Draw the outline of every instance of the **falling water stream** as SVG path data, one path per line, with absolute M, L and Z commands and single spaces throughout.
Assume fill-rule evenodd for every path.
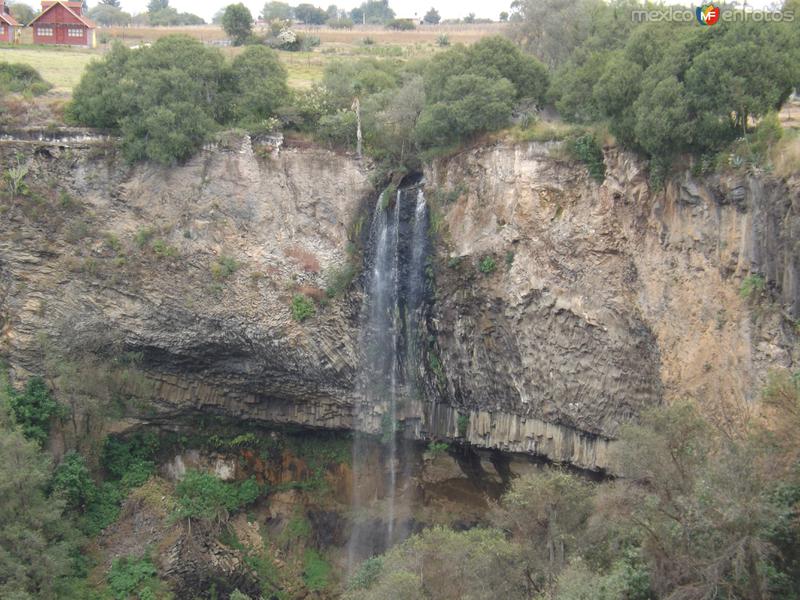
M 428 252 L 428 213 L 421 184 L 399 189 L 394 198 L 387 198 L 385 191 L 378 199 L 370 229 L 367 261 L 364 304 L 362 310 L 362 342 L 363 366 L 359 384 L 360 400 L 356 411 L 353 465 L 354 477 L 353 503 L 354 523 L 348 548 L 349 567 L 351 571 L 362 560 L 408 535 L 408 526 L 402 519 L 402 495 L 410 477 L 410 462 L 405 457 L 410 443 L 403 431 L 410 406 L 417 396 L 418 356 L 417 348 L 426 289 L 425 268 Z M 382 445 L 380 458 L 374 455 L 376 446 L 365 432 L 375 432 L 379 428 Z M 375 468 L 384 470 L 383 482 L 375 486 Z M 380 514 L 369 513 L 368 506 L 378 506 Z

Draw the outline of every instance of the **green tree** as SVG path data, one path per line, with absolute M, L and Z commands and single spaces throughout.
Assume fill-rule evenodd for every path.
M 231 72 L 235 84 L 234 111 L 236 119 L 241 123 L 258 123 L 274 115 L 279 107 L 288 99 L 287 73 L 275 50 L 262 46 L 251 46 L 233 60 Z
M 432 7 L 423 17 L 424 22 L 428 24 L 437 24 L 440 22 L 441 18 L 439 13 L 436 9 Z
M 502 22 L 507 22 L 509 17 L 509 13 L 505 11 L 501 11 L 499 15 L 499 20 Z
M 104 3 L 96 6 L 89 11 L 88 16 L 92 19 L 104 26 L 110 26 L 114 25 L 119 26 L 130 25 L 132 18 L 130 14 L 113 5 Z
M 120 0 L 100 0 L 99 4 L 101 5 L 105 5 L 117 8 L 120 8 Z
M 477 528 L 464 532 L 455 532 L 439 527 L 434 527 L 412 537 L 390 550 L 379 562 L 370 561 L 354 577 L 344 598 L 348 600 L 387 600 L 396 598 L 442 600 L 462 598 L 474 600 L 493 600 L 497 598 L 528 598 L 518 547 L 497 530 Z M 363 570 L 366 566 L 371 572 L 365 578 Z
M 42 377 L 32 377 L 26 384 L 24 391 L 18 393 L 11 390 L 9 404 L 15 420 L 24 435 L 38 444 L 43 445 L 49 434 L 51 418 L 58 412 L 58 405 L 52 397 Z
M 74 530 L 62 514 L 64 503 L 60 499 L 46 497 L 45 488 L 50 476 L 50 465 L 48 456 L 44 454 L 35 442 L 25 438 L 19 430 L 0 426 L 0 597 L 27 600 L 39 599 L 52 600 L 63 596 L 58 592 L 61 582 L 74 570 L 71 556 L 75 553 L 78 539 Z
M 6 3 L 12 15 L 17 21 L 23 25 L 28 25 L 36 15 L 36 11 L 27 4 L 20 2 L 15 2 L 11 3 Z
M 370 24 L 384 24 L 395 18 L 395 13 L 389 6 L 388 0 L 368 0 L 350 12 L 350 17 L 354 22 L 359 24 L 364 21 Z
M 294 8 L 294 17 L 306 24 L 323 25 L 328 18 L 326 11 L 311 4 L 306 3 L 302 3 Z
M 118 129 L 123 133 L 123 154 L 131 161 L 147 159 L 167 164 L 190 157 L 217 127 L 231 117 L 224 86 L 226 68 L 220 51 L 205 47 L 200 41 L 183 36 L 168 36 L 159 40 L 150 47 L 132 51 L 117 44 L 103 60 L 91 63 L 74 92 L 72 103 L 68 110 L 69 118 L 86 125 Z
M 525 567 L 528 579 L 540 594 L 554 583 L 558 575 L 566 566 L 570 553 L 576 552 L 582 534 L 586 527 L 592 508 L 592 488 L 575 476 L 555 469 L 549 469 L 537 474 L 523 477 L 515 481 L 510 491 L 505 494 L 493 517 L 495 524 L 510 532 L 513 538 L 519 542 L 525 558 Z
M 289 21 L 293 16 L 293 10 L 290 5 L 284 2 L 273 1 L 265 4 L 262 13 L 262 18 L 267 21 Z
M 222 522 L 227 521 L 229 514 L 235 510 L 254 501 L 259 495 L 258 486 L 253 478 L 238 484 L 224 482 L 212 474 L 189 471 L 176 487 L 177 501 L 176 517 L 182 519 L 190 519 L 194 518 L 210 522 Z
M 252 15 L 247 7 L 242 3 L 227 5 L 222 17 L 222 25 L 227 35 L 233 39 L 234 45 L 238 46 L 243 44 L 250 36 L 252 32 L 252 26 L 253 20 Z
M 153 13 L 169 8 L 169 0 L 150 0 L 148 4 L 148 12 Z
M 68 452 L 54 472 L 51 484 L 53 490 L 66 501 L 67 508 L 82 512 L 94 499 L 97 493 L 96 486 L 92 479 L 84 458 L 76 452 Z
M 514 87 L 507 79 L 491 79 L 471 73 L 448 78 L 443 87 L 439 101 L 429 105 L 422 111 L 415 129 L 415 138 L 422 148 L 445 148 L 477 134 L 498 129 L 507 124 L 513 107 Z

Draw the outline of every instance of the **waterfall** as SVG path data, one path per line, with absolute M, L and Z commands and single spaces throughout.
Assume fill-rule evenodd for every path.
M 359 394 L 355 414 L 353 456 L 353 525 L 348 550 L 349 570 L 353 569 L 359 561 L 384 549 L 408 535 L 408 518 L 404 520 L 402 498 L 410 478 L 410 462 L 407 457 L 413 431 L 402 431 L 419 413 L 410 409 L 417 398 L 418 347 L 426 288 L 425 263 L 428 253 L 428 208 L 420 185 L 400 189 L 393 198 L 387 197 L 388 190 L 381 194 L 376 204 L 370 229 L 362 320 L 362 371 L 359 380 Z M 379 506 L 379 515 L 367 518 L 367 506 Z M 374 436 L 380 434 L 381 446 L 375 445 Z M 376 470 L 384 474 L 376 478 Z M 376 456 L 378 447 L 382 456 Z

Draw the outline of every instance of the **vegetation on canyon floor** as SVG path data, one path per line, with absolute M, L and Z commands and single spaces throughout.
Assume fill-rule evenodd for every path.
M 1 537 L 6 558 L 0 566 L 0 590 L 5 598 L 169 598 L 171 594 L 148 553 L 114 560 L 100 581 L 88 574 L 97 571 L 90 554 L 81 551 L 94 535 L 118 519 L 122 502 L 137 495 L 165 506 L 166 522 L 183 522 L 212 532 L 225 546 L 241 552 L 269 596 L 288 599 L 298 587 L 333 595 L 341 584 L 347 599 L 429 598 L 439 600 L 507 598 L 578 600 L 587 598 L 643 600 L 658 598 L 795 598 L 800 580 L 800 475 L 798 471 L 800 414 L 800 374 L 775 370 L 764 392 L 761 412 L 734 429 L 708 421 L 689 401 L 649 410 L 638 424 L 625 425 L 612 461 L 619 478 L 597 484 L 553 466 L 517 479 L 491 511 L 486 525 L 460 532 L 437 526 L 418 533 L 381 556 L 366 561 L 348 583 L 333 577 L 323 548 L 314 545 L 311 524 L 303 513 L 296 513 L 276 538 L 264 537 L 264 547 L 254 548 L 238 538 L 231 518 L 276 491 L 248 479 L 229 484 L 208 473 L 190 471 L 174 488 L 156 477 L 156 462 L 165 449 L 204 445 L 269 457 L 280 451 L 276 438 L 249 433 L 200 436 L 194 442 L 180 434 L 143 433 L 125 438 L 108 437 L 101 446 L 97 470 L 84 455 L 70 451 L 54 469 L 47 453 L 41 451 L 43 423 L 66 418 L 68 407 L 58 409 L 49 389 L 34 378 L 22 391 L 14 391 L 5 380 L 0 388 L 0 464 L 4 493 L 0 495 Z M 289 436 L 286 448 L 308 460 L 312 480 L 321 481 L 329 465 L 346 463 L 350 456 L 350 440 Z M 280 566 L 271 552 L 284 547 L 294 566 Z M 437 442 L 428 451 L 434 457 L 451 450 Z

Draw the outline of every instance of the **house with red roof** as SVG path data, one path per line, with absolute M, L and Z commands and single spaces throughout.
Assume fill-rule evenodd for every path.
M 42 11 L 29 25 L 33 30 L 33 39 L 35 44 L 67 45 L 88 47 L 92 48 L 96 47 L 95 24 L 83 14 L 83 3 L 71 1 L 56 1 L 42 0 Z
M 15 41 L 21 26 L 10 13 L 9 7 L 5 5 L 5 0 L 0 0 L 0 43 L 12 43 Z

